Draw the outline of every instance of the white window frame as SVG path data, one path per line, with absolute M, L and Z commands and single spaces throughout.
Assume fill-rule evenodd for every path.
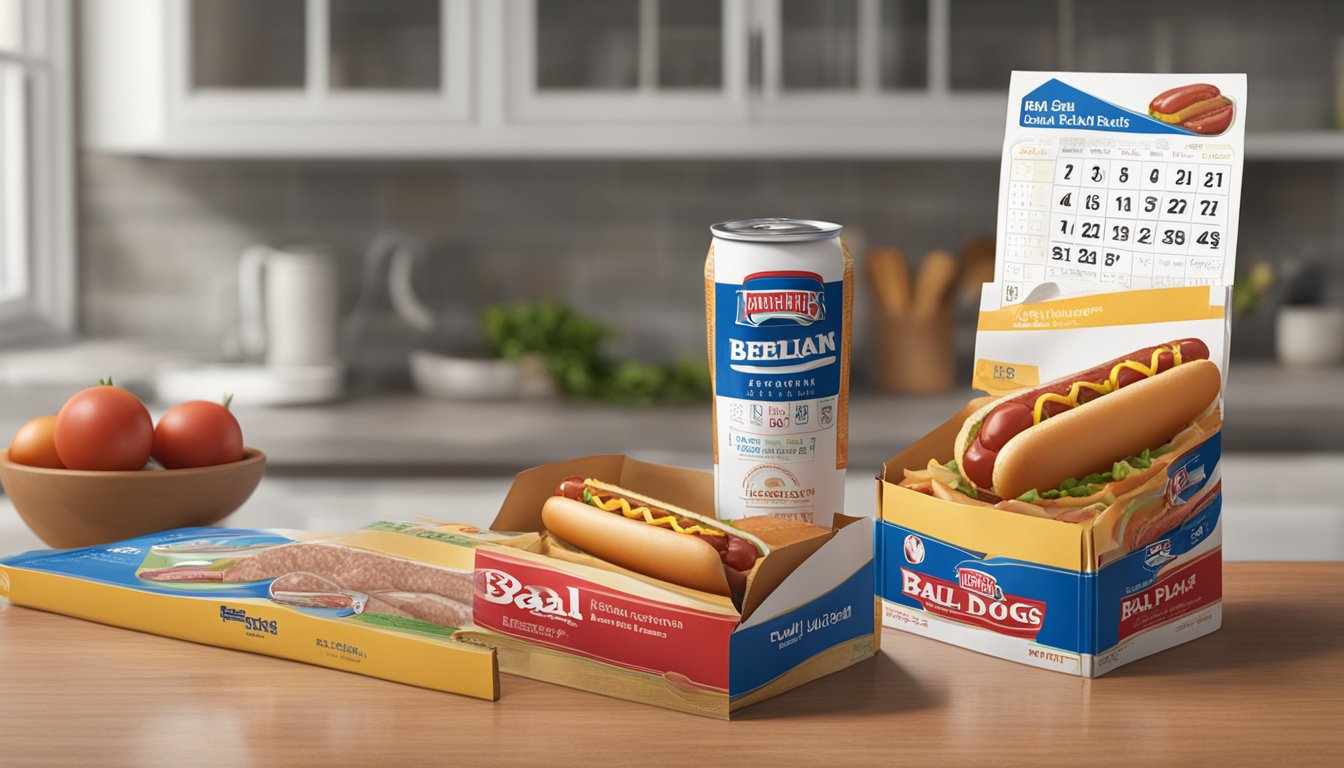
M 0 344 L 39 343 L 67 339 L 74 333 L 76 324 L 77 272 L 73 195 L 73 100 L 72 13 L 70 0 L 28 0 L 24 5 L 25 43 L 23 53 L 0 51 L 0 62 L 6 67 L 20 67 L 26 75 L 28 100 L 25 155 L 28 202 L 26 214 L 26 287 L 17 295 L 0 301 Z

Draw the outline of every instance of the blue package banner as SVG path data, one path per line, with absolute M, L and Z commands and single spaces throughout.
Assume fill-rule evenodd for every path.
M 269 581 L 246 583 L 207 582 L 201 583 L 174 582 L 162 574 L 185 573 L 220 567 L 242 557 L 276 546 L 292 542 L 290 538 L 262 530 L 204 528 L 185 528 L 145 536 L 105 545 L 61 551 L 38 550 L 2 559 L 0 564 L 16 568 L 77 577 L 158 594 L 207 597 L 212 599 L 230 597 L 269 597 Z
M 716 283 L 715 377 L 717 395 L 750 400 L 775 401 L 824 398 L 837 395 L 840 388 L 841 352 L 844 348 L 843 329 L 843 281 L 823 282 L 819 275 L 806 272 L 766 272 L 748 276 L 742 284 Z
M 1027 94 L 1021 101 L 1020 122 L 1021 127 L 1046 128 L 1066 128 L 1128 133 L 1149 134 L 1171 133 L 1185 135 L 1195 135 L 1190 131 L 1155 119 L 1147 115 L 1117 106 L 1056 79 L 1052 78 Z
M 872 560 L 833 590 L 805 605 L 755 626 L 735 631 L 730 640 L 730 695 L 735 696 L 755 690 L 825 650 L 874 632 L 873 587 L 876 569 Z
M 957 622 L 1073 652 L 1088 651 L 1086 622 L 1091 610 L 1091 575 L 1008 558 L 986 556 L 883 520 L 877 532 L 884 568 L 878 590 L 884 599 Z

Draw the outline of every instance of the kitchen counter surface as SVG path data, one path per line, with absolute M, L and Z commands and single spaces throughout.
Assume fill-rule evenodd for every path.
M 1225 569 L 1224 629 L 1208 637 L 1132 664 L 1092 681 L 1024 667 L 888 629 L 877 658 L 743 711 L 735 723 L 705 720 L 504 675 L 502 700 L 492 704 L 280 660 L 171 640 L 0 604 L 0 756 L 10 765 L 389 765 L 436 764 L 622 765 L 672 763 L 680 765 L 1035 764 L 1332 764 L 1343 750 L 1344 617 L 1336 596 L 1344 565 L 1228 564 Z
M 607 452 L 628 453 L 654 461 L 704 467 L 710 463 L 711 425 L 707 406 L 624 408 L 553 401 L 492 403 L 448 402 L 405 394 L 357 397 L 321 406 L 278 408 L 235 407 L 249 444 L 267 451 L 271 475 L 371 476 L 501 476 L 561 458 Z M 1273 365 L 1249 363 L 1235 366 L 1227 389 L 1224 451 L 1344 452 L 1344 369 L 1290 372 Z M 954 413 L 974 392 L 964 390 L 941 395 L 900 397 L 861 393 L 853 398 L 850 420 L 850 467 L 875 475 L 882 462 Z M 12 435 L 29 416 L 55 412 L 70 390 L 47 387 L 6 389 L 0 435 Z

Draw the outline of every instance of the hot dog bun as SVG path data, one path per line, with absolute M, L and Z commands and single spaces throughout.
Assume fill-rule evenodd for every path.
M 542 507 L 542 520 L 547 529 L 556 536 L 604 560 L 642 574 L 693 589 L 726 596 L 730 591 L 723 565 L 715 549 L 697 537 L 679 534 L 601 510 L 579 501 L 559 496 L 551 496 Z
M 771 548 L 778 548 L 830 533 L 828 529 L 805 522 L 778 519 L 768 516 L 755 516 L 732 521 L 732 526 L 736 531 L 751 534 L 765 543 Z
M 1052 417 L 1013 437 L 999 452 L 993 471 L 993 492 L 1002 498 L 1013 498 L 1032 490 L 1054 488 L 1066 479 L 1104 470 L 1117 460 L 1163 444 L 1187 426 L 1213 403 L 1221 389 L 1221 377 L 1216 365 L 1207 360 L 1195 360 L 1129 385 L 1087 404 Z

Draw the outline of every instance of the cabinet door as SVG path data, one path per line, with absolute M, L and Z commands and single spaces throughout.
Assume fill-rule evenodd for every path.
M 170 111 L 183 124 L 220 122 L 241 123 L 270 120 L 348 120 L 365 122 L 463 120 L 468 117 L 471 55 L 472 0 L 167 0 L 170 14 Z
M 650 121 L 714 122 L 742 120 L 745 110 L 747 0 L 507 0 L 509 116 L 518 121 Z
M 779 122 L 824 122 L 874 120 L 903 122 L 925 112 L 935 93 L 942 62 L 936 21 L 945 0 L 755 0 L 753 27 L 760 41 L 759 97 L 754 104 L 754 114 L 762 119 Z

